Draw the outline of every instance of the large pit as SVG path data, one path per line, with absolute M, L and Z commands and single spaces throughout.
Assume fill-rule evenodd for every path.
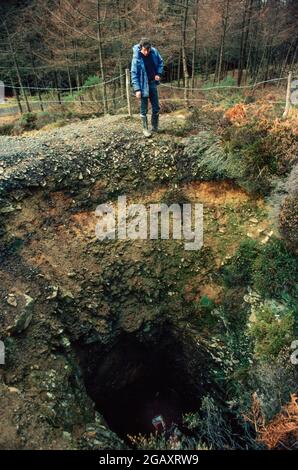
M 100 346 L 96 344 L 90 345 L 79 349 L 79 358 L 87 392 L 93 401 L 96 409 L 105 419 L 110 429 L 123 439 L 129 443 L 128 435 L 133 436 L 140 434 L 147 435 L 156 431 L 151 419 L 161 414 L 168 430 L 175 424 L 183 430 L 183 414 L 198 411 L 204 389 L 207 384 L 206 372 L 202 360 L 202 354 L 195 344 L 185 342 L 185 338 L 181 338 L 165 330 L 159 337 L 158 341 L 147 343 L 141 342 L 136 336 L 129 334 L 122 334 L 112 348 L 103 352 Z

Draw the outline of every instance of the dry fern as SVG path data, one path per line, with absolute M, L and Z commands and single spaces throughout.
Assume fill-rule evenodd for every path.
M 254 393 L 251 411 L 249 415 L 245 415 L 244 419 L 252 424 L 257 434 L 257 441 L 261 442 L 266 445 L 267 448 L 271 450 L 275 449 L 287 449 L 289 450 L 298 448 L 298 398 L 295 394 L 291 394 L 291 399 L 289 403 L 282 407 L 282 410 L 273 419 L 270 423 L 266 424 L 264 417 L 261 411 L 260 403 L 256 393 Z

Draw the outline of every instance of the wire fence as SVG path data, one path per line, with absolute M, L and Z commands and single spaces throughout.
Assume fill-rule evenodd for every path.
M 127 106 L 128 114 L 132 115 L 131 99 L 133 95 L 131 84 L 130 70 L 126 69 L 125 73 L 110 78 L 103 82 L 69 88 L 55 87 L 21 86 L 5 84 L 5 88 L 13 88 L 14 96 L 17 100 L 19 111 L 23 112 L 22 104 L 26 104 L 27 111 L 29 111 L 31 106 L 40 105 L 41 109 L 45 106 L 53 104 L 64 105 L 79 104 L 80 106 L 94 104 L 107 109 L 109 103 L 113 102 L 114 107 L 120 103 L 122 107 Z M 277 83 L 287 81 L 287 91 L 284 101 L 279 101 L 267 100 L 268 103 L 281 104 L 286 105 L 286 109 L 290 107 L 289 100 L 292 79 L 292 72 L 286 77 L 279 77 L 239 86 L 235 85 L 214 84 L 213 86 L 204 86 L 199 87 L 183 86 L 174 85 L 170 83 L 160 83 L 161 90 L 172 90 L 175 95 L 174 97 L 160 96 L 159 102 L 184 102 L 186 106 L 193 102 L 198 103 L 208 103 L 217 104 L 221 103 L 211 98 L 209 92 L 217 91 L 217 99 L 220 91 L 229 90 L 237 90 L 241 91 L 250 89 L 255 90 L 262 85 Z M 121 90 L 121 94 L 115 95 L 115 88 L 109 92 L 114 96 L 107 96 L 106 89 L 110 84 L 119 80 Z M 100 97 L 96 96 L 84 96 L 84 92 L 96 90 L 99 88 L 101 93 Z M 40 93 L 41 91 L 53 93 L 58 95 L 58 99 L 49 99 Z M 25 90 L 29 90 L 33 92 L 38 92 L 39 99 L 32 100 L 31 97 L 26 94 Z M 198 92 L 204 95 L 208 91 L 208 97 L 198 97 L 194 95 Z M 183 92 L 183 97 L 177 96 L 178 92 Z M 0 111 L 5 110 L 6 102 L 3 108 L 0 106 Z M 126 94 L 124 88 L 124 82 L 123 77 L 125 77 L 125 82 Z M 67 92 L 69 96 L 62 95 Z M 73 93 L 79 92 L 77 96 Z
M 208 91 L 218 89 L 245 89 L 254 88 L 260 85 L 272 82 L 283 81 L 281 80 L 286 80 L 289 78 L 287 77 L 278 77 L 280 78 L 276 78 L 263 81 L 248 85 L 239 86 L 233 85 L 218 85 L 210 87 L 192 88 L 194 87 L 182 87 L 174 86 L 167 84 L 161 84 L 161 87 L 162 86 L 175 89 L 195 91 Z
M 108 80 L 104 82 L 97 83 L 90 85 L 85 85 L 74 87 L 69 88 L 49 87 L 39 87 L 17 86 L 13 85 L 5 84 L 5 87 L 9 88 L 20 89 L 41 90 L 45 90 L 60 91 L 66 92 L 69 91 L 73 91 L 77 90 L 82 91 L 80 90 L 91 88 L 103 86 L 121 78 L 121 77 L 125 76 L 125 72 L 124 74 L 119 75 Z

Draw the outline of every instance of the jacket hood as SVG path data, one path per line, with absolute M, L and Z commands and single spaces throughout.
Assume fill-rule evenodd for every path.
M 141 49 L 139 44 L 135 44 L 133 47 L 133 54 L 134 56 L 138 56 L 140 53 Z M 151 47 L 151 51 L 155 52 L 155 49 L 152 45 Z
M 139 44 L 135 44 L 133 47 L 133 54 L 136 55 L 140 52 L 140 48 Z

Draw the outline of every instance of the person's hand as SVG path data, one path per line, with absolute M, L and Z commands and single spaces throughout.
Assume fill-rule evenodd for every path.
M 160 80 L 160 76 L 159 75 L 155 75 L 155 77 L 154 77 L 156 81 L 159 81 Z
M 140 99 L 141 97 L 141 91 L 140 90 L 136 92 L 136 98 Z

